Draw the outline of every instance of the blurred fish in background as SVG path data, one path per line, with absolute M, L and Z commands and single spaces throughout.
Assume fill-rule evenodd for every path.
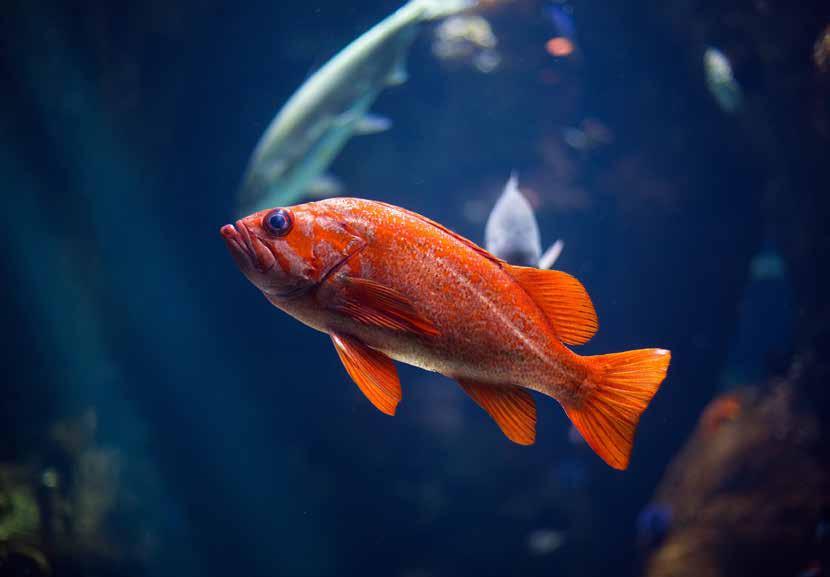
M 518 187 L 518 176 L 514 172 L 510 177 L 489 216 L 485 228 L 485 245 L 488 251 L 511 264 L 536 267 L 543 269 L 552 268 L 558 259 L 564 247 L 564 241 L 558 240 L 542 254 L 541 245 L 541 236 L 533 209 Z
M 703 64 L 707 88 L 724 112 L 733 113 L 739 109 L 743 100 L 743 93 L 733 74 L 732 66 L 726 55 L 718 49 L 710 46 L 705 49 L 703 56 Z
M 462 63 L 473 66 L 478 72 L 489 73 L 497 69 L 503 60 L 497 49 L 498 40 L 488 20 L 480 15 L 466 14 L 450 17 L 436 27 L 433 35 L 432 52 L 441 62 L 454 63 Z
M 369 114 L 369 109 L 384 87 L 403 84 L 407 79 L 406 56 L 421 23 L 444 18 L 473 7 L 476 0 L 412 0 L 344 48 L 299 87 L 277 114 L 256 146 L 245 173 L 239 195 L 240 213 L 248 213 L 269 207 L 293 204 L 310 191 L 316 190 L 318 197 L 340 193 L 341 187 L 333 176 L 325 175 L 326 169 L 353 135 L 383 132 L 391 126 L 388 120 Z
M 818 70 L 823 73 L 830 71 L 830 25 L 827 25 L 814 44 L 813 53 L 813 58 Z
M 573 14 L 573 9 L 569 4 L 557 1 L 549 4 L 544 7 L 544 14 L 554 27 L 555 34 L 546 41 L 545 48 L 549 55 L 556 58 L 567 58 L 579 55 L 575 22 Z
M 577 126 L 566 127 L 562 131 L 562 137 L 566 144 L 571 148 L 577 151 L 585 153 L 590 153 L 610 144 L 614 141 L 614 135 L 612 131 L 600 121 L 594 118 L 586 118 Z
M 749 262 L 747 282 L 739 305 L 739 315 L 725 365 L 721 374 L 721 383 L 725 390 L 735 387 L 756 384 L 766 378 L 784 373 L 792 360 L 795 314 L 793 280 L 780 253 L 772 242 L 767 241 Z

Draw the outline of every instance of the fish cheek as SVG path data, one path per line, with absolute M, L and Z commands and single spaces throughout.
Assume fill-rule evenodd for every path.
M 268 274 L 267 286 L 263 289 L 266 294 L 282 296 L 295 294 L 315 284 L 314 271 L 310 259 L 304 256 L 291 243 L 280 241 L 271 243 L 269 247 L 275 259 L 275 265 Z
M 322 282 L 331 271 L 346 259 L 348 255 L 344 249 L 337 247 L 327 240 L 321 240 L 313 245 L 311 260 L 313 264 L 313 272 L 317 282 Z
M 347 224 L 335 219 L 321 219 L 315 233 L 315 240 L 311 246 L 311 261 L 317 275 L 317 282 L 322 282 L 333 273 L 340 270 L 344 265 L 353 260 L 362 249 L 366 246 L 366 242 Z

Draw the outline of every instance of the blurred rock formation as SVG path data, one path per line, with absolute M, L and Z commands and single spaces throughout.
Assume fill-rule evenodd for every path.
M 725 419 L 711 419 L 713 409 L 720 413 L 720 405 L 732 392 L 715 399 L 704 413 L 694 434 L 669 467 L 652 500 L 652 506 L 658 505 L 671 513 L 668 530 L 659 547 L 648 556 L 645 572 L 646 577 L 794 576 L 819 557 L 821 544 L 816 532 L 827 504 L 827 479 L 816 456 L 819 441 L 816 417 L 804 404 L 797 390 L 803 360 L 788 378 L 776 382 L 764 393 L 744 391 L 738 396 L 740 409 Z

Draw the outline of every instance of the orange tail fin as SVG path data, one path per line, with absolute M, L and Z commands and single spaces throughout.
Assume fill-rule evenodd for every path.
M 641 415 L 665 378 L 670 360 L 670 351 L 662 349 L 643 349 L 620 353 L 582 357 L 591 374 L 589 378 L 596 387 L 578 405 L 563 405 L 566 413 L 591 448 L 611 467 L 622 470 L 627 468 L 632 447 L 635 431 Z

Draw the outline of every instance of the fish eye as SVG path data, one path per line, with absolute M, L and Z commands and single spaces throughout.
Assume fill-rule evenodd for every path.
M 293 217 L 289 210 L 282 208 L 278 208 L 267 213 L 263 219 L 263 228 L 275 236 L 284 236 L 290 231 L 293 225 Z

